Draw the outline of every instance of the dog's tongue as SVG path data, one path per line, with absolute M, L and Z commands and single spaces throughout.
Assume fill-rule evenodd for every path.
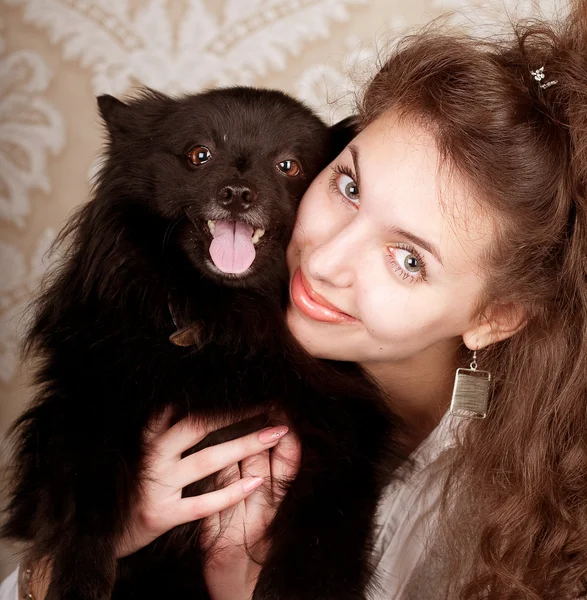
M 217 220 L 215 226 L 214 238 L 209 249 L 210 255 L 216 267 L 224 273 L 238 274 L 247 270 L 253 262 L 256 254 L 252 239 L 254 228 L 250 225 L 239 221 Z

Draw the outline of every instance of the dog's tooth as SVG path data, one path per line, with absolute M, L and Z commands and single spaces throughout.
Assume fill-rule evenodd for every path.
M 252 238 L 253 245 L 254 244 L 256 244 L 265 233 L 265 230 L 263 229 L 256 229 Z
M 209 229 L 212 235 L 214 235 L 215 231 L 215 227 L 216 221 L 212 220 L 208 220 L 207 223 Z

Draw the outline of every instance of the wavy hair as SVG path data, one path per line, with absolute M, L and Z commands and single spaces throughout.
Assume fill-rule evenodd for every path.
M 524 307 L 528 324 L 511 338 L 487 347 L 480 356 L 482 368 L 491 371 L 494 381 L 489 417 L 461 428 L 448 471 L 442 505 L 443 538 L 451 537 L 452 579 L 461 583 L 449 598 L 560 600 L 575 598 L 584 593 L 587 575 L 587 11 L 585 0 L 573 5 L 570 16 L 553 23 L 534 21 L 514 24 L 513 35 L 490 40 L 443 33 L 435 27 L 403 39 L 367 87 L 358 108 L 362 127 L 391 110 L 428 127 L 435 137 L 444 165 L 474 188 L 476 200 L 498 218 L 497 240 L 488 259 L 488 280 L 479 315 L 512 305 Z M 538 82 L 531 72 L 544 67 L 545 78 Z

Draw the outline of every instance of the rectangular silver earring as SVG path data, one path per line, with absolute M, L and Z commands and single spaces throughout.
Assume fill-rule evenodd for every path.
M 491 374 L 486 371 L 481 371 L 477 369 L 476 350 L 469 368 L 461 368 L 457 369 L 455 379 L 450 409 L 450 413 L 455 416 L 466 418 L 484 419 L 487 416 L 491 377 Z

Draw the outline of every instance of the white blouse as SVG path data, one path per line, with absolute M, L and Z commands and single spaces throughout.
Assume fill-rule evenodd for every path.
M 438 457 L 454 443 L 454 431 L 458 418 L 446 413 L 440 423 L 411 455 L 411 466 L 402 473 L 402 468 L 398 473 L 399 477 L 388 488 L 379 508 L 375 553 L 377 562 L 376 573 L 377 586 L 371 594 L 370 600 L 412 600 L 414 583 L 413 577 L 420 577 L 427 570 L 422 568 L 416 576 L 417 567 L 421 565 L 430 541 L 433 537 L 442 484 L 442 472 L 437 463 Z M 419 591 L 416 600 L 424 600 Z
M 377 565 L 376 572 L 376 586 L 369 595 L 370 600 L 413 600 L 410 589 L 413 583 L 412 577 L 423 559 L 427 544 L 433 534 L 436 511 L 440 499 L 441 477 L 442 473 L 435 466 L 436 460 L 443 451 L 452 445 L 455 418 L 447 413 L 439 424 L 411 455 L 412 463 L 411 468 L 400 475 L 388 488 L 380 505 L 377 521 L 377 532 L 375 551 Z M 15 570 L 0 586 L 0 600 L 19 600 L 17 586 L 18 570 Z M 425 600 L 418 591 L 417 600 Z

